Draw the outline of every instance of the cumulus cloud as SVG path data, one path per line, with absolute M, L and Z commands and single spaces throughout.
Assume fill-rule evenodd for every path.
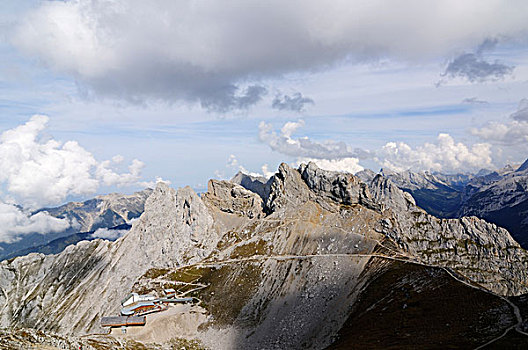
M 302 163 L 315 162 L 321 169 L 336 171 L 343 171 L 355 173 L 364 169 L 359 163 L 359 159 L 371 158 L 373 153 L 359 148 L 353 148 L 345 143 L 340 141 L 328 140 L 320 142 L 312 140 L 307 137 L 292 138 L 292 135 L 299 129 L 306 125 L 302 119 L 295 122 L 286 122 L 278 132 L 274 130 L 272 125 L 264 122 L 259 123 L 259 139 L 263 142 L 269 145 L 271 149 L 283 154 L 296 157 L 294 167 Z
M 448 134 L 442 133 L 437 136 L 436 143 L 427 143 L 414 148 L 403 142 L 389 142 L 383 147 L 378 160 L 383 166 L 395 171 L 403 171 L 408 169 L 450 172 L 466 172 L 475 171 L 484 168 L 493 168 L 491 156 L 491 145 L 486 143 L 473 144 L 470 148 L 462 143 L 458 143 Z
M 42 115 L 36 115 L 24 124 L 4 132 L 0 136 L 0 184 L 4 184 L 10 196 L 16 199 L 17 203 L 32 207 L 59 203 L 70 195 L 84 195 L 93 194 L 101 184 L 108 185 L 131 185 L 138 181 L 143 163 L 135 159 L 129 167 L 130 173 L 119 174 L 112 169 L 112 163 L 118 163 L 122 161 L 122 157 L 118 156 L 111 161 L 98 162 L 91 153 L 86 150 L 75 141 L 60 142 L 51 138 L 46 139 L 42 135 L 50 118 Z
M 318 159 L 365 158 L 370 157 L 370 152 L 357 148 L 353 148 L 341 141 L 327 140 L 322 142 L 314 141 L 307 137 L 292 138 L 292 134 L 300 128 L 304 127 L 305 123 L 302 119 L 297 121 L 285 123 L 279 132 L 274 131 L 272 125 L 263 121 L 259 125 L 259 140 L 269 145 L 271 149 L 280 153 L 291 156 Z
M 472 134 L 485 140 L 499 143 L 507 145 L 519 145 L 528 143 L 528 123 L 523 121 L 518 121 L 514 120 L 506 123 L 496 122 L 491 122 L 480 128 L 474 128 L 470 130 Z
M 114 241 L 121 237 L 129 231 L 129 230 L 110 229 L 106 228 L 100 228 L 90 235 L 90 237 L 95 239 L 99 238 L 101 239 Z
M 71 227 L 72 223 L 66 219 L 55 218 L 44 211 L 32 214 L 30 212 L 24 211 L 16 206 L 2 202 L 0 202 L 0 242 L 7 243 L 11 243 L 20 239 L 23 235 L 31 233 L 37 233 L 44 234 L 52 232 L 61 232 Z
M 244 166 L 240 164 L 236 156 L 231 154 L 228 159 L 226 167 L 233 171 L 239 171 L 246 174 L 257 177 L 262 177 L 269 178 L 275 173 L 268 170 L 268 164 L 261 165 L 261 171 L 260 173 L 248 171 Z M 224 177 L 222 173 L 218 171 L 216 174 L 219 177 Z
M 307 104 L 314 104 L 314 100 L 308 97 L 303 96 L 300 92 L 295 92 L 292 96 L 286 95 L 277 95 L 272 102 L 272 108 L 279 110 L 298 112 L 299 113 L 304 111 Z
M 490 122 L 480 128 L 473 128 L 470 130 L 472 134 L 485 140 L 509 146 L 527 144 L 528 142 L 528 99 L 522 99 L 519 103 L 517 110 L 510 115 L 510 120 L 506 122 Z
M 154 181 L 142 181 L 137 183 L 142 187 L 154 189 L 158 183 L 162 182 L 168 185 L 172 184 L 170 180 L 166 180 L 161 177 L 157 176 Z
M 320 1 L 306 0 L 279 1 L 235 0 L 227 3 L 218 1 L 128 0 L 99 1 L 93 0 L 39 2 L 39 6 L 23 18 L 12 36 L 13 43 L 24 52 L 38 57 L 41 62 L 59 71 L 70 74 L 99 95 L 138 101 L 149 99 L 197 101 L 207 108 L 222 111 L 229 108 L 243 108 L 258 101 L 264 90 L 253 86 L 256 81 L 280 76 L 286 73 L 323 69 L 342 60 L 361 61 L 387 57 L 416 60 L 444 55 L 476 44 L 488 37 L 524 37 L 528 28 L 526 17 L 528 4 L 521 0 L 506 4 L 495 1 L 470 0 L 466 1 L 448 0 L 437 6 L 414 0 L 399 1 L 395 6 L 382 1 L 334 1 L 323 6 Z M 483 73 L 495 76 L 504 73 L 506 68 L 497 63 L 488 63 L 470 55 L 452 64 L 447 73 L 456 75 L 476 65 L 478 72 L 465 75 L 479 80 Z
M 108 160 L 102 162 L 97 166 L 95 174 L 96 174 L 96 178 L 103 182 L 104 185 L 111 186 L 116 185 L 120 187 L 123 186 L 128 186 L 137 184 L 141 178 L 141 172 L 145 165 L 144 163 L 136 159 L 134 159 L 128 168 L 130 173 L 125 173 L 119 174 L 115 172 L 112 168 L 112 163 L 117 164 L 121 163 L 122 156 L 118 156 L 120 160 L 116 161 L 116 157 L 114 157 L 112 161 Z

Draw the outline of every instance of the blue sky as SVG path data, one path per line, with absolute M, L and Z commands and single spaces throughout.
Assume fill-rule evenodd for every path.
M 429 7 L 418 1 L 403 1 L 397 9 L 390 2 L 338 1 L 324 9 L 315 1 L 272 1 L 262 4 L 251 1 L 233 1 L 226 5 L 218 1 L 121 1 L 117 0 L 29 1 L 3 0 L 0 5 L 0 128 L 3 133 L 26 123 L 36 114 L 48 116 L 30 149 L 36 154 L 24 158 L 28 163 L 40 164 L 36 171 L 45 173 L 50 164 L 37 158 L 43 143 L 52 140 L 59 142 L 52 159 L 61 159 L 61 146 L 73 140 L 95 160 L 86 174 L 79 175 L 89 183 L 83 191 L 74 191 L 72 186 L 57 187 L 53 199 L 19 184 L 22 171 L 2 178 L 2 201 L 27 206 L 50 205 L 112 191 L 131 192 L 160 177 L 177 187 L 187 185 L 201 190 L 212 177 L 230 177 L 240 169 L 263 174 L 263 164 L 272 172 L 282 161 L 294 164 L 311 159 L 332 170 L 357 171 L 363 167 L 465 172 L 504 166 L 507 162 L 521 162 L 527 157 L 528 119 L 513 120 L 511 116 L 528 93 L 527 5 L 523 2 L 469 1 L 440 1 Z M 106 178 L 96 171 L 118 154 L 124 159 L 106 164 Z M 143 163 L 133 173 L 129 168 L 135 158 Z M 349 150 L 339 155 L 335 150 L 342 146 Z M 4 135 L 2 142 L 16 142 Z M 10 147 L 0 157 L 7 159 Z M 59 175 L 53 181 L 65 183 Z

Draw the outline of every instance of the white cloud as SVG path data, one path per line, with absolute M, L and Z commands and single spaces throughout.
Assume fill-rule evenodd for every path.
M 154 189 L 156 187 L 157 183 L 162 182 L 167 183 L 165 184 L 170 185 L 172 181 L 166 180 L 160 177 L 156 177 L 154 181 L 144 181 L 137 183 L 142 187 Z
M 332 140 L 327 140 L 320 142 L 312 140 L 306 136 L 292 139 L 292 135 L 306 124 L 302 119 L 295 122 L 286 122 L 279 132 L 274 131 L 272 125 L 262 122 L 259 125 L 259 139 L 263 142 L 269 145 L 271 149 L 283 154 L 297 157 L 294 166 L 297 166 L 302 163 L 315 162 L 321 169 L 336 171 L 343 171 L 351 173 L 355 173 L 364 169 L 359 163 L 359 157 L 363 158 L 372 157 L 371 152 L 356 148 L 354 149 L 345 143 Z
M 216 110 L 245 107 L 258 101 L 263 92 L 262 86 L 251 84 L 263 78 L 280 76 L 285 73 L 323 69 L 341 60 L 358 61 L 389 57 L 414 60 L 444 56 L 478 44 L 490 37 L 525 38 L 528 27 L 527 17 L 528 3 L 521 0 L 509 2 L 473 0 L 448 0 L 435 3 L 412 0 L 400 1 L 396 4 L 384 1 L 334 1 L 324 4 L 314 0 L 271 1 L 239 0 L 227 2 L 216 1 L 168 0 L 76 0 L 41 2 L 39 7 L 24 18 L 12 37 L 15 44 L 25 52 L 36 56 L 51 68 L 70 74 L 93 89 L 97 94 L 137 101 L 148 99 L 199 101 L 203 106 Z
M 370 152 L 357 148 L 354 149 L 343 142 L 331 140 L 326 140 L 322 142 L 314 141 L 307 137 L 292 138 L 292 134 L 305 125 L 303 119 L 296 122 L 288 122 L 284 124 L 279 133 L 273 130 L 273 126 L 263 121 L 259 125 L 259 140 L 269 145 L 271 149 L 280 153 L 287 155 L 305 158 L 324 159 L 359 158 L 365 158 L 370 156 Z
M 262 177 L 269 178 L 275 173 L 268 170 L 268 164 L 262 165 L 261 169 L 261 173 L 252 172 L 248 171 L 245 167 L 241 165 L 235 155 L 231 154 L 228 159 L 226 167 L 230 169 L 238 172 L 239 171 L 246 174 L 257 177 Z M 217 170 L 218 171 L 214 174 L 218 177 L 223 178 L 223 173 Z
M 112 170 L 110 161 L 98 162 L 91 153 L 86 150 L 75 141 L 61 142 L 42 136 L 50 118 L 42 115 L 36 115 L 24 124 L 4 132 L 0 136 L 0 184 L 4 184 L 10 196 L 14 197 L 15 201 L 26 206 L 34 207 L 59 203 L 71 195 L 86 195 L 95 193 L 100 185 L 132 185 L 138 181 L 143 163 L 137 160 L 133 161 L 129 168 L 129 173 L 119 174 Z M 119 155 L 114 161 L 123 161 Z
M 115 156 L 112 161 L 107 160 L 102 162 L 97 166 L 96 173 L 96 177 L 102 181 L 105 185 L 110 186 L 116 185 L 120 187 L 134 185 L 138 183 L 141 177 L 141 170 L 145 167 L 144 163 L 136 159 L 133 160 L 131 166 L 130 164 L 128 168 L 130 173 L 117 174 L 112 168 L 111 170 L 112 162 L 116 164 L 122 162 L 122 156 Z
M 436 143 L 427 143 L 414 148 L 403 142 L 389 142 L 383 147 L 378 160 L 383 166 L 395 171 L 403 171 L 409 169 L 418 170 L 426 170 L 448 172 L 466 172 L 475 171 L 484 168 L 493 168 L 491 156 L 491 145 L 486 143 L 473 144 L 470 148 L 462 143 L 456 143 L 450 135 L 442 133 L 438 135 Z
M 52 232 L 58 232 L 63 231 L 71 227 L 72 223 L 66 219 L 62 219 L 51 216 L 45 211 L 32 214 L 10 204 L 0 202 L 0 242 L 11 243 L 20 239 L 23 234 L 36 233 L 44 234 Z
M 306 164 L 310 162 L 313 162 L 321 169 L 333 171 L 346 172 L 353 174 L 365 169 L 359 164 L 359 160 L 356 158 L 330 159 L 317 159 L 303 158 L 299 158 L 296 163 L 296 167 L 297 166 L 303 163 Z
M 512 120 L 506 123 L 496 122 L 491 122 L 480 128 L 474 128 L 470 130 L 472 134 L 486 140 L 508 145 L 528 144 L 528 122 Z
M 510 120 L 504 123 L 502 122 L 490 122 L 480 128 L 473 128 L 469 131 L 474 135 L 477 136 L 485 140 L 509 146 L 520 145 L 524 145 L 528 144 L 528 99 L 522 99 L 519 103 L 517 110 L 510 115 Z
M 129 230 L 116 230 L 105 228 L 100 228 L 90 235 L 93 238 L 98 238 L 108 240 L 115 240 L 121 237 L 129 231 Z

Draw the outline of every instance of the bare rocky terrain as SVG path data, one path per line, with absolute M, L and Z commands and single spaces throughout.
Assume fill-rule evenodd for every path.
M 173 288 L 197 300 L 193 305 L 172 307 L 164 313 L 147 316 L 147 325 L 141 329 L 132 329 L 124 335 L 115 332 L 105 336 L 98 348 L 140 346 L 164 348 L 174 342 L 187 342 L 196 348 L 226 349 L 423 348 L 476 348 L 481 345 L 515 341 L 528 344 L 523 328 L 523 295 L 528 293 L 528 253 L 503 229 L 478 218 L 444 219 L 436 218 L 417 206 L 413 197 L 382 176 L 375 176 L 366 182 L 351 174 L 323 171 L 311 163 L 294 169 L 283 163 L 269 181 L 239 174 L 231 181 L 210 180 L 207 192 L 200 196 L 188 187 L 175 190 L 160 182 L 146 201 L 144 212 L 125 236 L 114 242 L 99 240 L 78 243 L 55 255 L 31 254 L 0 263 L 0 324 L 6 334 L 15 336 L 24 327 L 45 337 L 64 337 L 73 341 L 84 335 L 107 332 L 99 326 L 101 316 L 118 313 L 120 300 L 131 291 L 160 295 L 163 288 Z

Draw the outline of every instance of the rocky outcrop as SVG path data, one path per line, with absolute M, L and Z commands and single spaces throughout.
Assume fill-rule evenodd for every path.
M 232 183 L 240 185 L 245 188 L 257 194 L 261 197 L 265 203 L 269 195 L 271 183 L 272 179 L 267 179 L 263 177 L 257 177 L 247 174 L 239 172 L 229 181 Z
M 231 182 L 226 181 L 210 180 L 208 184 L 208 190 L 202 197 L 202 199 L 226 213 L 234 213 L 250 218 L 258 218 L 264 215 L 263 210 L 263 202 L 261 197 L 257 194 L 241 186 Z
M 314 163 L 310 162 L 307 166 L 303 164 L 298 168 L 302 178 L 311 190 L 317 195 L 344 205 L 360 204 L 366 206 L 367 208 L 379 210 L 380 208 L 371 198 L 367 185 L 358 178 L 352 174 L 327 171 L 318 168 Z
M 524 248 L 528 248 L 528 180 L 527 161 L 517 168 L 510 165 L 495 171 L 482 171 L 474 175 L 459 174 L 419 173 L 408 171 L 398 173 L 387 170 L 382 170 L 382 175 L 390 180 L 399 188 L 411 194 L 415 199 L 417 205 L 425 210 L 430 214 L 440 218 L 460 218 L 466 216 L 475 216 L 507 229 L 517 242 Z M 364 171 L 360 175 L 367 179 L 369 178 L 369 173 Z

